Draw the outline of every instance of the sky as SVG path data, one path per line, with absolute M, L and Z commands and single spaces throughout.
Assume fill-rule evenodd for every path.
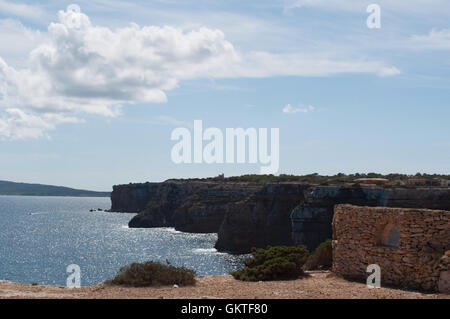
M 162 181 L 171 178 L 207 177 L 223 173 L 227 176 L 259 173 L 260 164 L 175 164 L 171 159 L 171 132 L 178 127 L 192 128 L 194 120 L 202 120 L 204 128 L 279 128 L 279 174 L 326 174 L 367 172 L 414 174 L 418 172 L 450 174 L 450 2 L 443 0 L 269 0 L 163 0 L 126 2 L 113 0 L 67 1 L 0 1 L 0 180 L 49 184 L 96 190 L 111 190 L 112 185 L 133 182 Z M 380 9 L 380 28 L 368 28 L 366 21 L 371 14 L 366 8 L 374 2 Z

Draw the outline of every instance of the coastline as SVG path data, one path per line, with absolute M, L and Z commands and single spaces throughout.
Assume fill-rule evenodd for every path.
M 378 289 L 370 289 L 363 283 L 348 281 L 338 277 L 329 271 L 310 271 L 305 278 L 288 281 L 256 282 L 245 282 L 239 281 L 228 275 L 197 277 L 197 282 L 195 286 L 175 288 L 171 287 L 157 287 L 141 288 L 110 286 L 103 284 L 72 289 L 59 286 L 45 286 L 25 284 L 6 281 L 0 281 L 0 299 L 343 299 L 450 299 L 450 294 L 431 294 L 385 287 Z

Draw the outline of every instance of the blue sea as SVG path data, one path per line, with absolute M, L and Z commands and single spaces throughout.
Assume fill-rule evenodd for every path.
M 140 229 L 129 229 L 127 225 L 134 214 L 99 212 L 90 212 L 89 209 L 110 209 L 110 198 L 41 197 L 17 196 L 0 196 L 0 280 L 51 285 L 65 285 L 67 277 L 71 274 L 66 273 L 67 265 L 78 264 L 81 270 L 81 285 L 85 286 L 99 284 L 114 276 L 120 268 L 133 262 L 141 262 L 152 260 L 164 262 L 168 259 L 173 265 L 186 267 L 196 270 L 198 275 L 216 275 L 227 274 L 241 267 L 247 256 L 241 256 L 219 253 L 213 248 L 218 234 L 191 234 L 178 232 L 170 228 Z

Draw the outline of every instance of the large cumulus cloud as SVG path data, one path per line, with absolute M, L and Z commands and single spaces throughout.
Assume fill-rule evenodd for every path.
M 79 11 L 79 7 L 73 6 L 66 11 L 59 11 L 59 23 L 52 23 L 47 30 L 52 39 L 50 44 L 40 46 L 31 52 L 32 69 L 16 70 L 8 66 L 4 61 L 0 59 L 0 71 L 3 79 L 2 92 L 6 103 L 9 107 L 24 106 L 43 112 L 58 111 L 80 111 L 113 116 L 117 111 L 117 107 L 125 103 L 150 102 L 166 102 L 165 91 L 173 89 L 181 78 L 191 78 L 207 72 L 235 57 L 233 46 L 225 40 L 225 36 L 221 31 L 204 28 L 186 33 L 171 27 L 140 27 L 136 24 L 114 31 L 107 28 L 92 26 L 88 16 Z
M 205 77 L 265 77 L 281 75 L 320 76 L 338 73 L 372 73 L 380 75 L 394 75 L 399 71 L 376 61 L 335 61 L 329 57 L 309 56 L 305 54 L 273 54 L 265 52 L 238 52 L 221 31 L 204 27 L 197 30 L 185 31 L 169 26 L 139 26 L 135 24 L 114 30 L 92 24 L 88 16 L 81 12 L 78 6 L 73 5 L 58 13 L 58 22 L 49 24 L 47 40 L 30 53 L 29 68 L 17 69 L 10 66 L 0 57 L 0 109 L 0 135 L 12 138 L 43 137 L 45 131 L 54 128 L 57 123 L 76 122 L 82 114 L 96 114 L 104 116 L 117 116 L 123 105 L 138 103 L 158 103 L 167 102 L 166 92 L 175 88 L 181 80 Z M 22 135 L 21 128 L 26 132 Z

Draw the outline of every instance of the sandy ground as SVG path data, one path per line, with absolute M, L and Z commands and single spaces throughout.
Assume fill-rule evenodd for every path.
M 47 286 L 34 286 L 4 281 L 0 281 L 0 299 L 7 298 L 62 298 L 85 299 L 121 298 L 153 298 L 160 299 L 164 298 L 177 299 L 217 298 L 254 299 L 330 299 L 334 298 L 355 299 L 415 299 L 419 298 L 444 299 L 450 299 L 450 295 L 438 294 L 425 294 L 417 292 L 388 288 L 370 289 L 363 283 L 350 282 L 335 276 L 329 272 L 323 271 L 321 272 L 309 272 L 308 277 L 292 281 L 260 282 L 251 283 L 234 280 L 232 276 L 217 276 L 199 277 L 196 285 L 191 287 L 134 288 L 118 287 L 101 285 L 71 289 L 65 287 Z

